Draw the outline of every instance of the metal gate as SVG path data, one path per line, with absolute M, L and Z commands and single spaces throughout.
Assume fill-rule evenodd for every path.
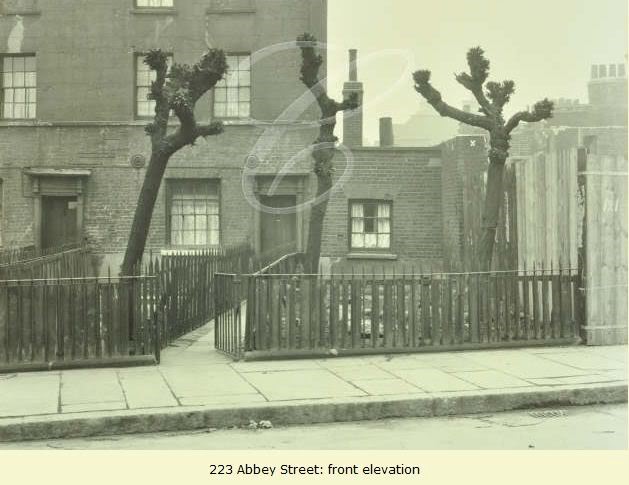
M 244 302 L 243 302 L 240 277 L 234 274 L 216 273 L 215 278 L 215 348 L 237 360 L 241 358 L 243 349 L 242 346 L 242 330 L 243 320 L 242 315 Z

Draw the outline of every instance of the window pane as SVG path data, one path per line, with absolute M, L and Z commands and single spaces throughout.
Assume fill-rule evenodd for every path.
M 363 205 L 358 203 L 354 203 L 353 205 L 352 203 L 352 217 L 362 217 L 363 215 Z
M 3 72 L 12 72 L 13 70 L 13 58 L 11 57 L 5 57 L 3 60 Z
M 238 75 L 239 75 L 239 85 L 242 86 L 250 86 L 250 72 L 248 71 L 240 71 Z
M 236 104 L 230 104 L 232 103 L 226 105 L 227 107 L 226 117 L 237 117 L 238 115 L 238 105 Z
M 13 106 L 12 104 L 4 103 L 3 106 L 3 117 L 6 118 L 13 118 Z
M 29 56 L 25 58 L 25 71 L 35 72 L 36 68 L 36 57 L 34 56 Z
M 14 112 L 13 117 L 17 119 L 24 118 L 25 118 L 25 105 L 23 104 L 15 104 L 14 107 Z
M 375 248 L 377 245 L 377 235 L 375 234 L 365 234 L 365 247 L 368 248 Z
M 184 231 L 183 234 L 183 244 L 186 245 L 194 245 L 195 243 L 195 233 L 192 231 Z
M 227 98 L 227 94 L 226 89 L 222 88 L 216 88 L 215 91 L 214 96 L 215 102 L 226 102 Z
M 246 103 L 239 103 L 239 117 L 244 118 L 245 118 L 249 117 L 250 113 L 250 106 L 248 102 Z
M 378 233 L 389 233 L 390 231 L 390 220 L 388 219 L 378 219 Z
M 364 218 L 364 232 L 367 233 L 372 233 L 376 232 L 375 229 L 375 220 L 372 218 Z
M 364 231 L 364 226 L 363 219 L 361 218 L 352 218 L 352 232 L 355 233 L 363 233 Z
M 250 100 L 250 88 L 248 87 L 243 87 L 245 88 L 240 88 L 239 93 L 239 101 L 242 102 L 249 102 Z
M 364 235 L 362 234 L 353 234 L 352 237 L 351 246 L 355 248 L 363 248 L 364 246 Z
M 3 77 L 3 87 L 12 87 L 13 85 L 13 74 L 10 72 L 4 72 Z
M 378 247 L 381 248 L 389 248 L 390 246 L 390 238 L 389 234 L 379 234 L 378 237 Z
M 36 105 L 35 103 L 31 103 L 30 105 L 29 103 L 29 118 L 36 118 Z
M 19 87 L 23 87 L 25 82 L 24 73 L 25 72 L 14 72 L 13 79 L 13 86 Z
M 231 104 L 233 103 L 237 103 L 238 101 L 238 90 L 234 88 L 227 88 L 227 102 Z
M 217 102 L 214 107 L 214 115 L 218 117 L 225 117 L 227 112 L 226 111 L 226 104 L 222 103 L 218 104 Z
M 14 90 L 12 89 L 5 89 L 4 92 L 4 102 L 7 103 L 13 103 L 14 99 Z
M 14 57 L 13 60 L 13 71 L 16 72 L 22 72 L 24 71 L 25 63 L 25 59 L 22 57 Z
M 14 92 L 14 101 L 17 103 L 21 103 L 25 102 L 25 94 L 26 94 L 24 89 L 16 89 Z
M 29 72 L 25 74 L 25 85 L 28 87 L 35 87 L 36 85 L 36 73 L 34 72 Z
M 378 217 L 389 217 L 389 211 L 390 207 L 389 204 L 384 204 L 380 203 L 382 204 L 378 204 Z

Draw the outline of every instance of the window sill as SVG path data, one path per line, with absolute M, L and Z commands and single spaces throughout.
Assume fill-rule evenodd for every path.
M 130 10 L 130 14 L 137 14 L 144 15 L 142 14 L 157 15 L 177 15 L 176 9 L 169 7 L 137 7 L 139 8 L 134 8 Z
M 22 10 L 10 9 L 10 8 L 0 13 L 0 15 L 9 16 L 40 16 L 41 14 L 41 10 Z
M 354 251 L 347 254 L 346 259 L 361 259 L 384 260 L 397 260 L 398 255 L 390 253 L 366 252 Z
M 168 255 L 191 254 L 195 254 L 199 252 L 205 251 L 218 252 L 221 250 L 221 246 L 215 245 L 217 246 L 203 246 L 193 247 L 189 246 L 179 247 L 170 247 L 159 250 L 162 256 Z
M 206 8 L 206 14 L 212 14 L 216 15 L 225 14 L 254 14 L 257 10 L 254 8 Z

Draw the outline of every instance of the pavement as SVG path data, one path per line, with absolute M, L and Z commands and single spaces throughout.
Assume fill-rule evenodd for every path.
M 389 418 L 442 416 L 503 411 L 557 405 L 582 405 L 627 402 L 627 346 L 586 347 L 582 346 L 489 350 L 272 361 L 236 362 L 213 349 L 213 326 L 208 324 L 180 339 L 162 352 L 161 365 L 143 367 L 64 370 L 0 374 L 0 441 L 16 441 L 245 426 L 267 420 L 274 424 L 304 424 Z

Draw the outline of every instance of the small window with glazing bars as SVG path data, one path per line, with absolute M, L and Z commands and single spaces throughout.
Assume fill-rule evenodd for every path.
M 36 119 L 36 87 L 37 83 L 36 66 L 36 59 L 35 55 L 25 55 L 2 55 L 0 67 L 2 71 L 0 79 L 0 92 L 2 107 L 0 115 L 4 119 Z

